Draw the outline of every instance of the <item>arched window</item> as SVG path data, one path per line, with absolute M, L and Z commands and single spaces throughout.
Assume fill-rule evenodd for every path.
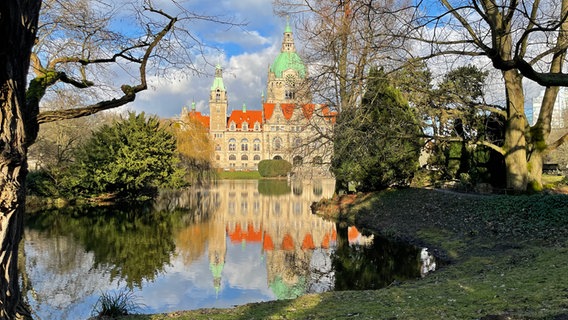
M 221 146 L 218 144 L 216 144 L 215 149 L 216 151 L 220 151 L 221 150 Z
M 229 160 L 231 161 L 235 161 L 236 159 L 236 155 L 232 154 L 229 156 Z
M 232 120 L 229 126 L 229 130 L 231 131 L 235 131 L 236 130 L 236 126 L 234 122 Z
M 248 151 L 248 141 L 246 138 L 241 140 L 241 151 Z
M 253 150 L 256 151 L 260 151 L 260 147 L 261 143 L 260 139 L 255 139 L 253 142 Z
M 295 92 L 291 90 L 286 90 L 285 93 L 285 99 L 295 99 Z
M 247 122 L 243 122 L 241 126 L 242 127 L 242 131 L 248 131 L 248 124 Z
M 303 162 L 303 160 L 301 156 L 298 155 L 293 158 L 293 165 L 296 166 L 301 166 Z
M 248 161 L 248 156 L 246 155 L 242 155 L 241 158 L 242 161 Z
M 216 101 L 219 101 L 221 98 L 221 94 L 220 89 L 217 89 L 216 92 Z
M 279 137 L 277 137 L 273 139 L 273 149 L 276 150 L 280 150 L 282 147 L 282 139 Z
M 232 138 L 229 140 L 228 149 L 230 151 L 235 151 L 236 145 L 236 139 Z
M 260 155 L 254 155 L 254 161 L 260 161 Z
M 293 186 L 293 194 L 298 196 L 302 195 L 303 188 L 301 184 L 296 184 L 294 185 Z
M 260 124 L 259 122 L 255 122 L 254 127 L 254 131 L 260 131 Z
M 313 194 L 316 196 L 321 196 L 323 192 L 323 189 L 321 185 L 319 184 L 317 184 L 313 186 Z
M 302 139 L 298 137 L 299 138 L 295 138 L 294 141 L 294 147 L 298 148 L 299 147 L 302 145 Z
M 216 155 L 216 160 L 219 161 L 220 161 L 220 155 Z
M 273 160 L 282 160 L 282 157 L 279 155 L 277 155 L 273 157 Z

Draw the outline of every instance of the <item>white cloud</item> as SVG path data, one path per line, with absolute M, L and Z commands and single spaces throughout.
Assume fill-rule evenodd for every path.
M 229 110 L 240 109 L 244 102 L 249 109 L 261 109 L 261 95 L 266 89 L 267 67 L 272 63 L 279 51 L 286 19 L 273 16 L 272 2 L 263 0 L 244 0 L 242 1 L 222 1 L 213 6 L 206 2 L 184 2 L 180 3 L 188 10 L 225 19 L 231 19 L 235 22 L 246 22 L 244 26 L 238 27 L 201 21 L 194 24 L 191 32 L 201 38 L 204 43 L 224 49 L 224 53 L 212 50 L 205 53 L 205 59 L 210 64 L 203 68 L 204 64 L 198 66 L 203 74 L 198 75 L 190 69 L 180 70 L 167 70 L 161 74 L 148 77 L 148 90 L 141 92 L 133 103 L 129 104 L 127 108 L 169 118 L 180 114 L 184 106 L 190 107 L 195 100 L 197 110 L 209 114 L 208 105 L 209 92 L 215 70 L 213 64 L 220 63 L 223 68 L 225 84 L 229 94 Z M 193 61 L 203 61 L 199 56 Z
M 180 114 L 183 106 L 190 107 L 191 103 L 195 100 L 197 110 L 209 114 L 208 103 L 210 87 L 213 81 L 214 67 L 210 65 L 206 71 L 207 75 L 195 75 L 188 70 L 171 70 L 166 75 L 152 76 L 148 78 L 149 89 L 138 95 L 137 99 L 128 106 L 135 110 L 158 115 L 165 118 L 173 117 Z M 268 47 L 256 52 L 239 54 L 219 62 L 223 68 L 223 79 L 228 92 L 229 100 L 229 111 L 241 108 L 244 102 L 249 110 L 260 110 L 262 93 L 266 91 L 266 82 L 268 67 L 276 57 L 280 48 L 280 40 Z M 207 61 L 218 61 L 216 57 L 207 57 Z

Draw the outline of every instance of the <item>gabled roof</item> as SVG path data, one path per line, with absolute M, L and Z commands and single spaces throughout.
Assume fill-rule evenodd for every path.
M 247 121 L 248 126 L 248 130 L 250 131 L 254 130 L 254 123 L 257 122 L 262 126 L 263 121 L 262 120 L 262 111 L 258 110 L 233 110 L 229 118 L 227 123 L 229 124 L 234 121 L 237 130 L 242 130 L 242 124 Z
M 227 232 L 232 243 L 240 243 L 243 241 L 254 243 L 258 243 L 262 241 L 262 234 L 263 234 L 262 230 L 255 230 L 253 224 L 247 224 L 247 229 L 245 232 L 242 228 L 240 222 L 235 225 L 234 231 L 227 228 Z
M 290 120 L 293 114 L 295 106 L 295 104 L 291 103 L 283 103 L 278 105 L 280 105 L 280 110 L 283 114 L 286 120 Z M 274 103 L 264 103 L 263 106 L 265 120 L 267 120 L 271 119 L 278 104 Z
M 331 109 L 325 105 L 314 104 L 305 104 L 301 107 L 304 118 L 310 120 L 317 108 L 319 109 L 317 112 L 324 116 L 327 119 L 335 123 L 337 112 L 329 110 Z M 294 112 L 296 105 L 292 103 L 284 103 L 280 105 L 280 109 L 286 120 L 290 120 Z M 263 106 L 265 120 L 269 120 L 271 119 L 278 104 L 272 103 L 264 103 Z
M 188 113 L 189 114 L 189 118 L 198 122 L 206 128 L 209 129 L 210 125 L 210 118 L 211 117 L 202 115 L 201 112 L 195 111 L 193 110 Z

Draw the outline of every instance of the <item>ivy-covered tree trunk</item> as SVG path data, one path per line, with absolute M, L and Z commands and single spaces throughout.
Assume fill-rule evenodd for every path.
M 26 82 L 30 60 L 31 49 L 34 43 L 41 1 L 37 0 L 15 0 L 11 1 L 0 1 L 0 33 L 2 37 L 0 41 L 0 225 L 0 278 L 0 319 L 17 319 L 30 318 L 29 314 L 24 305 L 18 282 L 17 260 L 18 254 L 18 248 L 23 232 L 23 219 L 25 203 L 25 180 L 27 172 L 27 149 L 37 134 L 37 106 L 31 107 L 26 104 Z
M 507 122 L 505 132 L 505 140 L 504 144 L 505 156 L 505 163 L 507 172 L 506 179 L 506 184 L 508 188 L 518 191 L 526 191 L 528 180 L 528 173 L 526 145 L 526 137 L 528 125 L 524 113 L 524 94 L 522 84 L 522 75 L 516 70 L 503 71 L 507 96 Z

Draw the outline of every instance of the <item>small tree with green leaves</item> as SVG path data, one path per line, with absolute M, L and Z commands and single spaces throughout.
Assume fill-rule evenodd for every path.
M 361 107 L 344 110 L 339 116 L 335 127 L 334 144 L 334 156 L 332 162 L 332 170 L 336 177 L 338 189 L 347 189 L 348 183 L 354 183 L 357 191 L 366 191 L 379 190 L 393 185 L 402 186 L 408 185 L 418 167 L 418 161 L 421 145 L 420 137 L 421 131 L 416 117 L 399 91 L 390 85 L 384 72 L 375 68 L 369 72 L 367 89 L 362 101 Z
M 75 162 L 70 168 L 64 180 L 64 185 L 68 191 L 76 195 L 91 196 L 110 193 L 125 198 L 135 198 L 146 192 L 154 190 L 159 187 L 178 187 L 183 185 L 183 171 L 176 166 L 179 161 L 176 155 L 176 142 L 172 134 L 162 128 L 158 118 L 154 116 L 146 118 L 144 113 L 139 114 L 129 113 L 127 117 L 110 125 L 106 125 L 94 132 L 92 138 L 79 148 L 75 157 Z

